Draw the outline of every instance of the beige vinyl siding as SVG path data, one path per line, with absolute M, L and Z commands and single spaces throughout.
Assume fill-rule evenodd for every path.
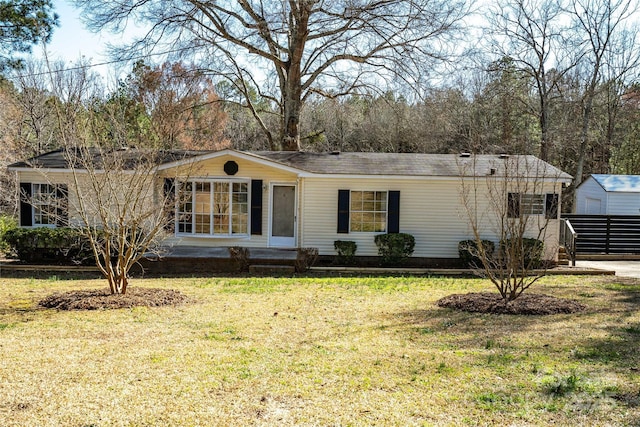
M 204 161 L 190 168 L 182 166 L 178 172 L 174 169 L 163 170 L 162 177 L 188 176 L 192 179 L 204 178 L 211 179 L 231 179 L 246 180 L 259 179 L 263 180 L 262 235 L 249 235 L 234 237 L 186 236 L 188 235 L 169 236 L 167 242 L 174 245 L 199 246 L 203 247 L 224 246 L 267 247 L 269 243 L 270 183 L 296 183 L 297 175 L 293 173 L 235 157 L 226 155 Z M 224 164 L 231 159 L 238 164 L 238 172 L 231 176 L 224 173 Z
M 417 239 L 413 257 L 440 258 L 458 258 L 457 245 L 462 240 L 472 238 L 472 233 L 468 218 L 462 205 L 461 182 L 458 178 L 445 179 L 426 177 L 422 179 L 375 179 L 305 178 L 304 183 L 305 193 L 301 195 L 304 215 L 301 233 L 302 237 L 301 246 L 317 246 L 321 255 L 335 255 L 333 244 L 335 240 L 353 240 L 358 244 L 357 255 L 364 256 L 377 256 L 377 248 L 374 242 L 374 236 L 381 233 L 337 233 L 337 212 L 338 190 L 390 191 L 395 190 L 400 191 L 400 232 L 412 234 Z M 549 255 L 552 259 L 557 248 L 558 221 L 553 220 L 549 225 L 550 231 L 547 235 L 547 245 L 550 250 Z M 482 237 L 490 240 L 497 241 L 495 228 L 492 224 L 491 218 L 488 214 L 481 218 Z M 489 208 L 487 197 L 481 195 L 478 199 L 480 203 L 478 212 L 486 212 Z M 554 192 L 553 184 L 543 188 L 547 192 Z M 534 226 L 530 236 L 535 236 Z
M 337 213 L 338 189 L 361 191 L 400 191 L 400 232 L 412 234 L 416 240 L 415 257 L 457 258 L 457 242 L 467 236 L 467 224 L 459 215 L 459 196 L 457 187 L 454 183 L 442 180 L 351 179 L 347 180 L 327 178 L 320 179 L 306 178 L 304 182 L 305 192 L 302 196 L 304 213 L 302 234 L 304 239 L 302 245 L 318 247 L 321 255 L 335 255 L 333 244 L 334 240 L 350 240 L 358 244 L 357 255 L 366 256 L 377 256 L 377 248 L 374 242 L 374 236 L 381 233 L 351 232 L 347 234 L 337 233 Z

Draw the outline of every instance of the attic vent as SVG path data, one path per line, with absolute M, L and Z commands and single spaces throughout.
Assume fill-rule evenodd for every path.
M 332 151 L 331 150 L 330 155 L 339 155 L 340 153 L 340 151 Z
M 239 168 L 237 163 L 234 161 L 230 160 L 225 163 L 223 168 L 226 174 L 229 175 L 235 175 L 238 171 Z
M 502 152 L 499 156 L 500 159 L 505 159 L 509 158 L 509 154 L 503 153 Z
M 467 158 L 471 156 L 472 155 L 468 152 L 462 152 L 461 154 L 460 152 L 460 157 L 463 158 Z

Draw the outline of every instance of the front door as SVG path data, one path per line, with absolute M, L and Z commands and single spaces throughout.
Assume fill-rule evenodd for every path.
M 295 247 L 296 245 L 296 186 L 289 184 L 273 184 L 271 194 L 271 209 L 270 232 L 270 247 Z

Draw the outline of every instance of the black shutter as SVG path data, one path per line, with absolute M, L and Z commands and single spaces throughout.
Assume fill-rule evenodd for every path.
M 164 229 L 169 232 L 175 232 L 175 196 L 176 198 L 175 189 L 175 178 L 164 178 L 163 191 L 163 195 L 164 207 L 166 215 L 166 222 L 164 225 Z
M 559 195 L 552 193 L 547 193 L 545 200 L 545 217 L 548 219 L 557 219 L 558 215 Z
M 68 218 L 68 186 L 65 184 L 56 184 L 56 226 L 61 227 L 65 227 L 69 225 Z
M 349 219 L 350 197 L 350 190 L 338 190 L 338 202 L 337 225 L 337 233 L 349 233 Z
M 32 190 L 31 183 L 20 183 L 20 225 L 24 227 L 33 225 L 32 212 L 32 207 L 29 201 L 32 194 Z
M 520 218 L 520 193 L 508 193 L 507 208 L 507 214 L 508 218 Z
M 263 192 L 263 180 L 251 180 L 251 229 L 250 231 L 252 235 L 262 235 Z
M 388 191 L 388 202 L 387 225 L 387 233 L 399 233 L 400 211 L 400 191 Z

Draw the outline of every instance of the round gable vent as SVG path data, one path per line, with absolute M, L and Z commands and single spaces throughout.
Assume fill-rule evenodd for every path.
M 224 170 L 227 175 L 235 175 L 238 171 L 238 164 L 234 161 L 227 161 L 224 165 Z

